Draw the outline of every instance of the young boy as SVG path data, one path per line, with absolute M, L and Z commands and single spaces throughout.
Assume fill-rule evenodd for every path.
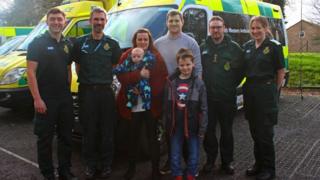
M 194 180 L 196 175 L 199 163 L 199 148 L 200 138 L 203 138 L 206 130 L 207 122 L 207 102 L 206 91 L 204 83 L 199 77 L 194 74 L 194 56 L 190 50 L 183 48 L 177 52 L 176 58 L 178 67 L 176 72 L 171 76 L 169 78 L 166 89 L 165 98 L 165 112 L 164 110 L 167 132 L 170 136 L 171 150 L 170 164 L 171 162 L 171 171 L 176 180 L 182 180 L 183 176 L 183 172 L 181 167 L 182 143 L 186 141 L 188 149 L 187 173 L 186 175 L 188 180 Z
M 155 58 L 153 54 L 149 52 L 146 52 L 146 55 L 142 48 L 134 48 L 131 52 L 131 56 L 130 56 L 121 64 L 117 66 L 113 69 L 113 73 L 117 75 L 121 73 L 124 73 L 134 71 L 138 69 L 142 69 L 144 67 L 150 69 L 153 65 L 155 61 Z M 148 79 L 143 78 L 136 84 L 128 86 L 127 93 L 127 97 L 128 101 L 127 103 L 127 107 L 131 109 L 133 106 L 137 105 L 138 101 L 138 96 L 140 95 L 142 99 L 143 104 L 142 107 L 144 109 L 149 110 L 151 106 L 151 88 L 149 84 Z

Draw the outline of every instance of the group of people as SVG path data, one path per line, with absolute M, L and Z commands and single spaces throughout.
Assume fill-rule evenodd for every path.
M 236 111 L 236 89 L 244 76 L 247 80 L 243 88 L 245 107 L 245 114 L 254 143 L 255 164 L 245 172 L 250 176 L 256 176 L 256 180 L 266 180 L 275 178 L 275 157 L 273 137 L 273 128 L 277 121 L 278 101 L 277 94 L 284 77 L 284 60 L 280 44 L 268 37 L 268 21 L 263 17 L 252 17 L 249 26 L 252 39 L 241 47 L 226 34 L 224 20 L 218 16 L 213 16 L 209 21 L 209 31 L 210 35 L 200 47 L 193 38 L 182 32 L 184 20 L 180 12 L 176 10 L 170 10 L 165 21 L 169 32 L 154 42 L 149 29 L 141 28 L 134 33 L 132 40 L 132 48 L 122 53 L 117 42 L 102 32 L 107 21 L 106 12 L 100 8 L 94 8 L 90 14 L 91 34 L 80 37 L 73 43 L 61 35 L 66 21 L 65 15 L 61 10 L 54 8 L 47 12 L 48 31 L 34 40 L 28 47 L 27 60 L 27 71 L 29 87 L 34 100 L 35 115 L 34 124 L 34 132 L 37 136 L 37 151 L 39 167 L 44 178 L 50 180 L 55 179 L 52 157 L 52 143 L 54 135 L 57 134 L 58 148 L 58 168 L 59 180 L 74 180 L 79 179 L 71 172 L 72 130 L 74 120 L 70 88 L 71 80 L 71 64 L 75 61 L 79 84 L 78 91 L 80 109 L 79 114 L 83 135 L 82 153 L 86 169 L 85 174 L 87 179 L 108 178 L 112 171 L 114 132 L 117 115 L 128 122 L 128 169 L 124 175 L 124 179 L 131 179 L 135 176 L 140 131 L 145 127 L 148 145 L 150 149 L 152 168 L 150 179 L 155 180 L 160 179 L 161 174 L 171 173 L 175 180 L 182 180 L 184 175 L 188 180 L 196 179 L 199 169 L 200 145 L 202 141 L 207 157 L 206 163 L 202 169 L 202 173 L 210 173 L 214 168 L 220 146 L 221 170 L 228 174 L 234 174 L 233 159 L 233 141 L 232 126 Z M 158 122 L 164 123 L 168 148 L 168 159 L 163 167 L 159 169 L 160 147 L 158 139 Z M 122 85 L 116 98 L 111 86 L 115 74 Z M 217 123 L 220 124 L 221 134 L 219 143 L 217 138 L 216 129 Z M 180 162 L 183 154 L 187 167 L 184 171 Z

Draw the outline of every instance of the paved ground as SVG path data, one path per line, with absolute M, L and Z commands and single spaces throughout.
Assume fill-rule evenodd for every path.
M 282 180 L 320 180 L 320 96 L 306 97 L 301 101 L 300 96 L 281 96 L 280 104 L 281 108 L 279 115 L 279 123 L 275 130 L 277 174 L 277 179 Z M 32 114 L 24 112 L 17 112 L 0 107 L 0 180 L 34 180 L 41 179 L 36 163 L 35 144 L 35 137 L 32 132 L 33 128 L 32 123 Z M 202 180 L 249 180 L 253 178 L 247 178 L 244 174 L 245 169 L 250 166 L 253 160 L 252 143 L 248 128 L 248 124 L 243 117 L 243 112 L 239 111 L 234 123 L 235 149 L 235 160 L 236 174 L 233 176 L 227 176 L 223 174 L 217 168 L 213 174 L 198 177 Z M 84 180 L 84 176 L 82 172 L 84 168 L 81 163 L 80 156 L 81 149 L 78 141 L 74 142 L 73 171 Z M 126 168 L 126 163 L 121 156 L 115 160 L 114 169 L 111 180 L 121 180 Z M 147 179 L 151 168 L 149 163 L 145 162 L 141 162 L 138 166 L 138 171 L 135 180 L 142 180 Z M 171 179 L 170 176 L 166 176 L 161 179 L 167 180 Z M 201 163 L 204 164 L 204 158 L 202 152 Z

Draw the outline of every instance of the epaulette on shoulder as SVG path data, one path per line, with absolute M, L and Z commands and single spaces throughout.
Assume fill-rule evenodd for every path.
M 269 40 L 279 46 L 280 45 L 282 44 L 278 41 L 274 39 Z
M 108 35 L 106 35 L 104 36 L 105 40 L 110 40 L 115 42 L 118 43 L 118 41 L 110 36 Z
M 39 43 L 43 40 L 40 39 L 45 38 L 45 33 L 44 33 L 37 35 L 32 41 L 32 43 Z
M 43 33 L 38 35 L 33 39 L 37 40 L 35 39 L 41 39 L 39 38 L 45 37 L 46 33 Z
M 250 44 L 254 44 L 254 40 L 252 39 L 247 42 L 243 44 L 243 48 L 244 47 Z

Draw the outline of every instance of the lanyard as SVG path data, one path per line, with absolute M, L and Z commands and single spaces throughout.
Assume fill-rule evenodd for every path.
M 81 51 L 87 54 L 94 54 L 100 47 L 102 43 L 102 41 L 101 39 L 98 45 L 97 45 L 93 51 L 93 52 L 90 53 L 83 48 L 86 48 L 90 46 L 87 44 L 88 38 L 88 36 L 83 44 L 82 43 Z

